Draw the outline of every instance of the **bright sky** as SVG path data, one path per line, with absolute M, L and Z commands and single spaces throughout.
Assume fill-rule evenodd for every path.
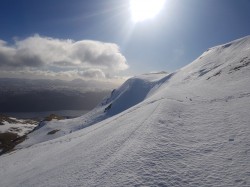
M 13 75 L 17 71 L 29 71 L 34 76 L 44 70 L 48 73 L 55 72 L 61 72 L 60 76 L 64 76 L 63 72 L 66 68 L 68 74 L 72 73 L 86 77 L 99 77 L 124 76 L 156 71 L 173 71 L 189 63 L 210 47 L 236 39 L 250 34 L 250 0 L 166 0 L 160 12 L 156 13 L 149 19 L 135 22 L 132 18 L 130 10 L 130 0 L 42 0 L 38 1 L 32 0 L 1 0 L 0 9 L 0 53 L 0 68 L 6 72 L 11 70 Z M 22 63 L 26 68 L 20 69 L 18 63 Z M 81 60 L 85 60 L 88 65 L 81 65 Z M 106 43 L 95 43 L 91 40 L 104 42 Z M 26 53 L 33 55 L 31 60 Z M 18 61 L 12 60 L 18 55 Z M 46 51 L 45 56 L 39 51 Z M 101 55 L 95 55 L 101 51 Z M 50 64 L 45 63 L 51 60 Z M 85 54 L 84 50 L 89 52 Z M 36 61 L 34 66 L 33 61 Z

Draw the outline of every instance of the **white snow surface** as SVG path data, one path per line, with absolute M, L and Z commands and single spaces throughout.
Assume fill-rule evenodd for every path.
M 216 186 L 250 186 L 250 85 L 250 36 L 219 46 L 210 49 L 189 65 L 171 74 L 166 75 L 144 75 L 130 79 L 115 91 L 91 112 L 79 118 L 62 121 L 54 121 L 47 123 L 35 132 L 42 132 L 43 136 L 36 139 L 34 134 L 29 137 L 30 142 L 19 146 L 24 148 L 0 157 L 0 187 L 29 187 L 56 186 L 60 187 L 93 186 L 175 186 L 192 187 L 197 186 L 201 187 Z M 58 129 L 62 129 L 49 138 L 44 138 L 45 133 L 52 129 Z M 112 103 L 111 109 L 104 113 L 104 109 Z M 62 137 L 63 133 L 68 134 Z

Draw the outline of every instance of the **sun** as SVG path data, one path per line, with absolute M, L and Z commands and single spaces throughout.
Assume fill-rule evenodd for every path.
M 140 22 L 145 20 L 154 18 L 161 10 L 163 8 L 165 1 L 166 0 L 130 0 L 130 8 L 132 19 L 135 22 Z

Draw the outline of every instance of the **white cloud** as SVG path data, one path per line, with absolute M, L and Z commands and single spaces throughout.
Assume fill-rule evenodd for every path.
M 104 72 L 99 69 L 86 69 L 88 70 L 78 71 L 78 75 L 83 77 L 88 78 L 101 79 L 106 78 L 106 76 Z
M 117 76 L 115 75 L 111 77 L 107 76 L 103 73 L 100 71 L 96 70 L 96 71 L 91 69 L 91 70 L 80 71 L 74 70 L 56 72 L 50 71 L 30 70 L 7 71 L 4 71 L 0 70 L 0 79 L 3 78 L 11 78 L 28 79 L 58 79 L 67 81 L 77 79 L 81 79 L 86 81 L 90 83 L 91 84 L 88 84 L 89 87 L 93 87 L 101 89 L 103 89 L 102 86 L 108 88 L 111 86 L 114 88 L 120 85 L 124 82 L 131 77 Z M 87 87 L 83 89 L 88 89 Z M 106 86 L 109 85 L 109 87 Z
M 36 35 L 22 40 L 16 40 L 13 45 L 8 45 L 6 41 L 0 40 L 0 69 L 6 73 L 11 72 L 16 74 L 20 73 L 24 75 L 25 73 L 34 75 L 36 74 L 40 76 L 48 74 L 52 76 L 80 77 L 90 79 L 101 79 L 109 77 L 111 73 L 115 76 L 116 72 L 124 70 L 128 68 L 125 57 L 121 53 L 118 46 L 113 43 L 105 43 L 97 41 L 86 40 L 78 41 L 57 39 Z

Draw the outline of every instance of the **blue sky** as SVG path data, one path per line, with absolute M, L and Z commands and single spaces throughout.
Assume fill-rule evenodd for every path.
M 134 23 L 131 19 L 129 8 L 129 0 L 1 0 L 0 9 L 0 39 L 6 42 L 8 46 L 14 45 L 16 40 L 20 41 L 38 34 L 42 37 L 47 37 L 64 40 L 69 39 L 76 41 L 89 40 L 93 40 L 117 44 L 120 48 L 120 52 L 126 59 L 129 68 L 118 73 L 122 75 L 131 75 L 155 71 L 173 71 L 191 62 L 209 48 L 250 34 L 250 0 L 166 0 L 165 6 L 161 12 L 153 19 L 138 23 Z M 95 69 L 95 73 L 100 70 Z M 100 71 L 97 75 L 101 75 Z

